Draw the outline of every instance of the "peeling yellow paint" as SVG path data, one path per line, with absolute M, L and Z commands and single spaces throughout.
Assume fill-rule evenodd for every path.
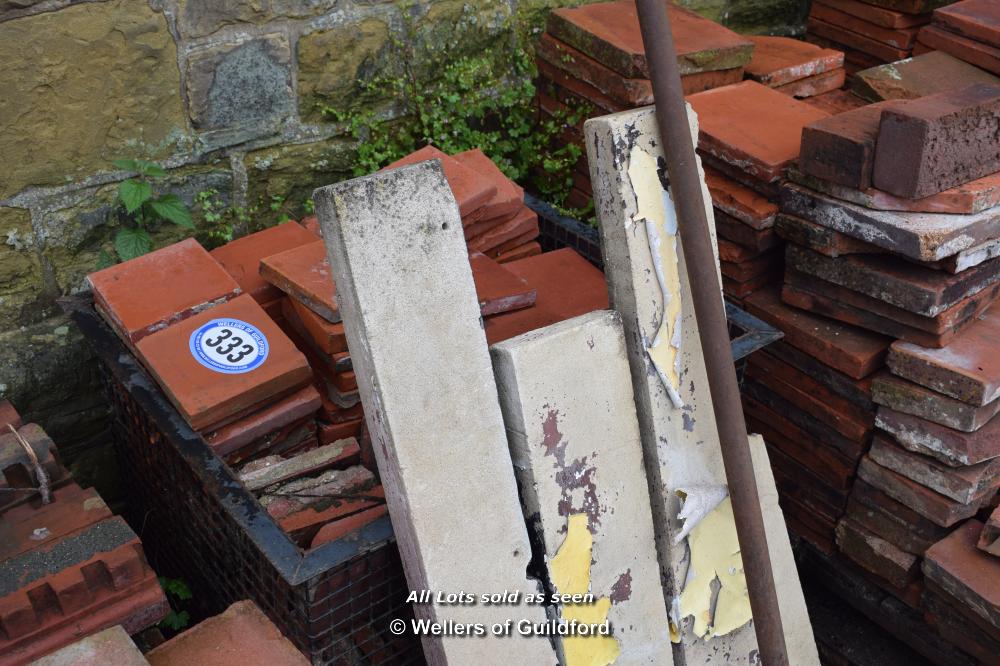
M 593 540 L 585 513 L 569 515 L 566 537 L 549 566 L 551 579 L 557 594 L 584 594 L 590 591 L 590 574 Z M 563 638 L 564 665 L 569 666 L 606 666 L 615 662 L 621 652 L 618 642 L 613 636 L 594 635 L 590 636 L 568 636 Z M 606 622 L 611 606 L 610 597 L 599 597 L 593 603 L 565 604 L 561 607 L 561 617 L 568 622 L 576 621 L 585 624 L 598 624 Z
M 751 611 L 730 498 L 728 496 L 693 528 L 688 539 L 690 550 L 690 568 L 686 584 L 680 598 L 680 618 L 692 616 L 694 620 L 694 634 L 702 638 L 725 635 L 741 627 L 751 620 Z M 712 606 L 712 583 L 717 577 L 720 587 L 714 610 Z
M 631 153 L 628 175 L 636 197 L 637 208 L 635 219 L 645 221 L 646 231 L 653 262 L 662 297 L 661 318 L 654 338 L 647 351 L 676 408 L 684 406 L 680 396 L 680 376 L 681 306 L 679 263 L 677 251 L 677 224 L 676 213 L 669 193 L 664 190 L 658 177 L 656 157 L 640 147 L 635 147 Z

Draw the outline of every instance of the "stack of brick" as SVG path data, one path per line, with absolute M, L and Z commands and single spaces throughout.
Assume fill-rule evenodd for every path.
M 991 73 L 1000 75 L 1000 6 L 993 0 L 963 0 L 935 10 L 931 24 L 920 30 L 914 50 L 915 55 L 935 50 L 942 51 Z
M 776 204 L 779 188 L 789 166 L 798 158 L 802 127 L 828 116 L 827 112 L 755 81 L 739 83 L 691 95 L 686 98 L 697 114 L 699 127 L 698 150 L 705 168 L 706 179 L 713 202 L 724 290 L 727 298 L 739 304 L 751 293 L 780 278 L 782 267 L 780 241 L 774 229 L 778 208 Z
M 536 46 L 536 60 L 539 72 L 538 91 L 539 111 L 542 117 L 559 121 L 582 110 L 586 116 L 607 114 L 652 104 L 652 90 L 634 0 L 619 0 L 554 10 L 549 16 L 546 30 Z M 672 4 L 668 5 L 684 93 L 690 94 L 737 82 L 743 79 L 745 66 L 750 60 L 753 42 L 687 9 Z M 574 185 L 568 204 L 583 209 L 593 197 L 586 157 L 582 156 L 574 171 Z M 585 154 L 582 122 L 565 129 L 565 141 L 578 145 Z
M 121 624 L 131 634 L 152 626 L 166 615 L 170 608 L 153 572 L 146 561 L 140 541 L 122 519 L 112 514 L 94 489 L 84 489 L 75 484 L 56 459 L 54 445 L 37 424 L 14 425 L 19 421 L 14 410 L 6 402 L 0 409 L 4 421 L 0 441 L 0 471 L 4 480 L 0 490 L 0 568 L 6 573 L 0 580 L 0 664 L 22 665 L 73 642 L 82 636 Z M 30 447 L 35 456 L 28 454 L 25 446 Z
M 919 30 L 931 21 L 931 10 L 946 4 L 948 0 L 816 0 L 812 3 L 807 26 L 807 40 L 818 45 L 845 52 L 845 66 L 849 77 L 857 72 L 883 63 L 899 61 L 909 57 L 913 52 Z

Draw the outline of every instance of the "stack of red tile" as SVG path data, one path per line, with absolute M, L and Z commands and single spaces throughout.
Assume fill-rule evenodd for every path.
M 994 74 L 1000 75 L 1000 5 L 994 0 L 963 0 L 935 10 L 931 24 L 921 29 L 918 35 L 914 53 L 919 54 L 934 50 L 942 51 Z
M 844 54 L 840 51 L 824 48 L 796 39 L 777 36 L 748 36 L 754 45 L 753 56 L 746 66 L 746 77 L 775 89 L 780 92 L 798 98 L 808 98 L 839 90 L 845 83 Z
M 541 116 L 559 121 L 579 110 L 589 117 L 652 104 L 652 90 L 634 0 L 619 0 L 553 10 L 549 16 L 547 27 L 536 47 L 536 60 L 539 71 L 538 100 Z M 743 79 L 743 68 L 750 58 L 753 45 L 751 41 L 691 11 L 670 3 L 668 7 L 684 91 L 689 94 L 737 82 Z M 568 204 L 583 209 L 593 196 L 585 157 L 581 157 L 574 170 L 574 186 Z M 565 139 L 585 150 L 581 123 L 565 128 Z
M 0 437 L 0 475 L 4 479 L 0 501 L 0 569 L 9 573 L 0 580 L 0 659 L 3 664 L 24 664 L 73 642 L 81 636 L 120 624 L 133 634 L 156 623 L 166 615 L 170 608 L 153 572 L 145 559 L 140 541 L 120 517 L 113 516 L 94 489 L 83 489 L 76 485 L 54 457 L 54 446 L 42 429 L 33 423 L 15 427 L 20 420 L 7 402 L 0 409 L 4 415 Z M 24 448 L 25 443 L 33 450 L 38 466 Z
M 686 98 L 697 114 L 699 127 L 698 150 L 705 168 L 707 184 L 712 197 L 723 279 L 723 290 L 730 300 L 739 303 L 749 294 L 780 278 L 782 267 L 780 241 L 773 230 L 778 208 L 774 203 L 788 167 L 798 156 L 802 127 L 827 116 L 827 112 L 755 81 L 745 81 L 692 95 Z
M 931 10 L 948 2 L 940 0 L 813 0 L 807 25 L 807 40 L 818 45 L 843 51 L 846 59 L 845 67 L 849 77 L 860 70 L 909 57 L 913 51 L 920 27 L 931 21 Z

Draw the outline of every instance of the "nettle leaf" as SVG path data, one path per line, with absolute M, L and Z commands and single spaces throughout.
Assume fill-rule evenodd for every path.
M 122 170 L 131 171 L 138 171 L 139 167 L 137 161 L 132 159 L 117 159 L 113 160 L 113 164 L 118 168 Z
M 101 248 L 98 255 L 96 269 L 101 270 L 117 264 L 114 258 L 105 248 Z
M 152 195 L 152 188 L 150 184 L 146 182 L 129 179 L 119 184 L 118 191 L 118 196 L 129 214 L 133 213 L 141 207 Z
M 156 199 L 149 202 L 149 207 L 162 218 L 168 220 L 173 223 L 186 228 L 193 229 L 194 225 L 190 212 L 182 200 L 176 194 L 165 194 Z
M 153 162 L 142 160 L 136 160 L 137 170 L 142 174 L 156 178 L 162 177 L 166 175 L 166 171 L 159 165 Z
M 152 248 L 152 239 L 146 231 L 142 229 L 121 228 L 117 233 L 114 243 L 116 252 L 122 260 L 126 261 L 148 253 Z

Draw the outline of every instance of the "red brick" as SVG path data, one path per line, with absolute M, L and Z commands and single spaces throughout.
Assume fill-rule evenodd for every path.
M 967 432 L 973 432 L 985 426 L 1000 410 L 1000 399 L 981 407 L 972 406 L 888 373 L 882 373 L 875 378 L 872 385 L 873 391 L 873 398 L 878 404 L 887 406 L 895 410 L 924 418 L 948 427 Z
M 969 609 L 996 629 L 1000 629 L 1000 560 L 977 549 L 976 544 L 983 526 L 979 521 L 970 520 L 928 550 L 925 555 L 923 570 L 926 577 L 935 583 L 961 606 Z
M 858 477 L 894 499 L 908 506 L 934 523 L 943 527 L 948 527 L 975 514 L 979 504 L 968 505 L 957 502 L 876 463 L 867 456 L 862 459 L 858 469 Z
M 876 426 L 893 435 L 899 443 L 914 452 L 933 457 L 951 466 L 974 465 L 990 459 L 1000 457 L 1000 419 L 994 418 L 976 432 L 965 433 L 919 417 L 894 410 L 884 406 L 879 408 L 876 420 Z
M 339 307 L 336 301 L 336 290 L 331 274 L 324 241 L 315 241 L 310 243 L 263 258 L 260 264 L 260 273 L 263 278 L 331 323 L 339 323 L 340 319 Z
M 627 78 L 581 52 L 545 33 L 540 38 L 535 47 L 537 56 L 570 75 L 593 86 L 616 101 L 631 106 L 644 106 L 652 103 L 653 99 L 652 87 L 648 78 Z
M 883 110 L 878 135 L 872 182 L 879 188 L 901 197 L 916 198 L 928 196 L 1000 171 L 1000 142 L 996 141 L 995 133 L 1000 121 L 1000 85 L 975 84 L 966 88 L 895 103 L 892 108 Z
M 841 113 L 859 108 L 869 103 L 849 91 L 843 90 L 837 90 L 802 99 L 803 101 L 832 115 Z
M 634 78 L 650 78 L 635 5 L 631 0 L 623 0 L 616 2 L 603 2 L 575 8 L 556 9 L 549 16 L 547 32 L 623 75 Z M 751 42 L 716 23 L 678 6 L 669 3 L 670 18 L 681 75 L 743 66 L 750 58 L 753 46 Z
M 88 275 L 88 280 L 93 290 L 95 300 L 102 308 L 116 332 L 129 342 L 136 343 L 144 337 L 169 325 L 232 298 L 240 293 L 240 287 L 214 258 L 192 238 Z
M 459 153 L 453 156 L 456 161 L 477 173 L 496 187 L 496 192 L 490 200 L 481 207 L 463 218 L 463 225 L 468 225 L 486 219 L 505 218 L 516 213 L 523 205 L 524 193 L 522 188 L 513 181 L 506 177 L 497 165 L 479 149 L 477 148 Z
M 144 338 L 137 346 L 141 359 L 154 375 L 169 398 L 193 428 L 200 431 L 219 423 L 219 427 L 259 408 L 261 403 L 289 393 L 308 382 L 311 375 L 306 359 L 249 295 L 245 295 Z M 199 327 L 213 320 L 227 318 L 241 320 L 257 328 L 268 340 L 268 356 L 261 365 L 244 374 L 224 374 L 208 368 L 197 361 L 189 349 L 189 338 Z
M 715 207 L 714 216 L 717 236 L 737 244 L 750 250 L 759 253 L 779 245 L 780 240 L 775 233 L 773 228 L 755 229 L 742 221 L 731 216 Z
M 905 28 L 919 26 L 930 22 L 932 15 L 928 12 L 917 14 L 910 14 L 889 8 L 877 6 L 861 0 L 814 0 L 814 5 L 821 4 L 862 19 L 873 24 L 887 28 Z
M 747 311 L 778 328 L 785 334 L 785 342 L 811 355 L 853 378 L 859 379 L 870 374 L 883 365 L 890 340 L 882 336 L 791 308 L 781 302 L 778 290 L 773 288 L 760 291 L 747 298 Z
M 996 507 L 984 525 L 976 546 L 981 550 L 992 555 L 1000 557 L 1000 507 Z
M 753 228 L 759 230 L 770 228 L 774 223 L 778 210 L 778 206 L 752 190 L 727 177 L 714 169 L 705 167 L 705 181 L 710 193 L 714 207 L 723 211 L 737 220 L 743 222 Z
M 233 277 L 244 293 L 250 294 L 261 306 L 282 297 L 283 293 L 260 276 L 260 260 L 265 257 L 315 241 L 316 236 L 294 221 L 288 221 L 282 224 L 242 237 L 214 250 L 210 254 Z
M 205 436 L 206 443 L 220 456 L 226 456 L 238 449 L 272 432 L 316 413 L 321 406 L 320 395 L 313 386 L 307 386 L 289 396 Z
M 453 157 L 447 155 L 432 145 L 428 145 L 390 164 L 381 170 L 385 171 L 433 159 L 438 159 L 451 189 L 461 216 L 465 217 L 491 201 L 497 191 L 497 186 L 475 170 L 464 165 Z
M 963 0 L 938 9 L 934 10 L 934 22 L 943 28 L 957 33 L 976 41 L 1000 48 L 1000 9 L 994 0 Z
M 871 187 L 876 142 L 881 112 L 885 105 L 896 102 L 887 102 L 865 106 L 816 121 L 806 126 L 801 132 L 801 150 L 797 168 L 808 175 L 852 188 L 866 189 Z
M 843 53 L 828 49 L 824 49 L 797 39 L 777 36 L 747 36 L 755 44 L 750 62 L 745 67 L 747 77 L 766 85 L 776 87 L 804 79 L 833 70 L 841 68 L 843 64 Z
M 911 48 L 914 44 L 919 27 L 893 28 L 888 28 L 820 3 L 815 3 L 811 8 L 810 17 L 890 46 L 906 50 Z
M 902 61 L 886 64 L 859 72 L 852 81 L 852 90 L 862 97 L 871 101 L 895 99 L 914 99 L 944 91 L 962 88 L 975 83 L 1000 83 L 996 77 L 974 66 L 941 51 L 934 51 Z
M 469 260 L 482 316 L 488 316 L 533 306 L 538 293 L 525 280 L 517 276 L 488 257 L 478 252 L 470 252 Z
M 345 517 L 337 519 L 326 524 L 319 530 L 310 545 L 312 549 L 327 543 L 339 540 L 353 532 L 361 529 L 387 514 L 387 508 L 384 504 L 361 511 Z
M 541 254 L 542 250 L 540 244 L 536 241 L 530 241 L 498 254 L 496 260 L 501 264 Z
M 692 95 L 686 98 L 698 114 L 699 130 L 699 149 L 712 155 L 718 159 L 738 166 L 754 178 L 770 183 L 781 178 L 786 167 L 799 156 L 802 127 L 828 116 L 825 112 L 793 99 L 754 81 L 745 82 Z
M 807 23 L 807 29 L 809 33 L 828 39 L 848 47 L 845 51 L 853 49 L 886 62 L 897 61 L 909 56 L 909 47 L 901 48 L 858 33 L 844 27 L 822 20 L 811 13 Z M 872 24 L 871 28 L 878 28 Z
M 798 99 L 803 99 L 837 90 L 843 87 L 846 79 L 846 71 L 843 67 L 780 86 L 775 87 L 775 90 Z
M 152 666 L 183 666 L 195 664 L 203 664 L 243 666 L 256 663 L 278 666 L 306 666 L 310 663 L 251 600 L 235 602 L 223 613 L 203 621 L 147 653 L 146 658 Z
M 919 576 L 919 561 L 917 557 L 900 549 L 848 518 L 839 521 L 836 529 L 837 543 L 843 553 L 863 568 L 883 578 L 897 588 L 904 588 Z
M 950 467 L 930 457 L 911 452 L 886 437 L 875 435 L 869 455 L 873 461 L 962 504 L 980 504 L 982 500 L 994 495 L 1000 486 L 1000 458 L 970 466 Z
M 921 29 L 918 45 L 930 49 L 940 50 L 994 74 L 1000 75 L 1000 49 L 981 42 L 963 37 L 933 25 L 928 25 Z

